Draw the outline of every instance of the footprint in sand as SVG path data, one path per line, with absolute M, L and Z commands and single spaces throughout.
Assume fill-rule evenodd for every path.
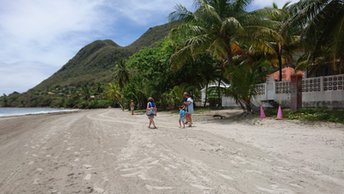
M 112 156 L 117 156 L 113 153 L 107 153 Z
M 92 175 L 91 174 L 87 174 L 84 178 L 84 180 L 90 180 Z
M 150 191 L 153 191 L 154 189 L 157 190 L 168 190 L 173 189 L 173 187 L 159 186 L 157 186 L 145 185 L 146 189 Z
M 82 166 L 86 169 L 91 169 L 92 167 L 92 165 L 85 164 Z
M 41 168 L 37 168 L 36 171 L 39 172 L 43 172 L 43 169 Z
M 199 189 L 204 190 L 211 190 L 212 188 L 201 185 L 195 184 L 189 184 L 192 186 Z
M 218 173 L 216 173 L 219 175 L 224 178 L 228 180 L 235 180 L 230 176 L 224 174 Z
M 39 180 L 41 179 L 35 178 L 33 182 L 33 184 L 37 185 L 38 183 L 39 185 Z
M 120 176 L 124 177 L 134 177 L 142 173 L 140 172 L 142 171 L 137 171 L 139 172 L 128 173 L 130 174 L 124 174 Z
M 67 151 L 70 151 L 73 147 L 69 147 L 65 150 Z
M 105 190 L 101 188 L 95 186 L 94 189 L 95 192 L 100 193 L 104 193 Z
M 167 165 L 170 167 L 174 169 L 175 169 L 179 168 L 173 165 Z
M 148 164 L 150 165 L 155 165 L 159 163 L 159 160 L 156 160 L 154 161 L 150 163 Z
M 141 174 L 137 176 L 139 177 L 139 178 L 143 180 L 148 180 L 148 179 L 145 174 Z
M 136 170 L 139 168 L 126 168 L 124 169 L 119 170 L 123 172 Z M 120 167 L 119 166 L 119 168 L 120 168 Z
M 258 186 L 256 186 L 256 189 L 267 193 L 274 193 L 275 191 L 270 189 Z

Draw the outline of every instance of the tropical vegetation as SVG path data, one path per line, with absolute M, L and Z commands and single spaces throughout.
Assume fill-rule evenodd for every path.
M 280 71 L 279 79 L 282 79 L 282 68 L 288 66 L 307 71 L 308 76 L 336 74 L 344 73 L 344 0 L 301 0 L 295 4 L 288 3 L 279 8 L 276 4 L 257 10 L 249 10 L 249 6 L 252 0 L 195 0 L 194 11 L 190 11 L 182 5 L 177 5 L 175 11 L 171 13 L 169 17 L 170 21 L 169 28 L 159 28 L 159 38 L 155 39 L 151 32 L 144 35 L 147 39 L 140 39 L 128 47 L 121 47 L 110 41 L 97 42 L 84 48 L 66 65 L 50 79 L 44 82 L 24 95 L 16 93 L 0 98 L 3 106 L 53 106 L 87 108 L 117 106 L 128 108 L 129 101 L 133 99 L 139 108 L 144 108 L 148 96 L 154 97 L 161 108 L 174 108 L 182 102 L 182 93 L 188 90 L 199 102 L 201 89 L 205 89 L 207 96 L 205 100 L 214 105 L 221 107 L 221 95 L 226 94 L 232 96 L 245 112 L 252 112 L 255 108 L 250 99 L 256 94 L 255 84 L 263 82 L 267 75 L 276 71 Z M 216 90 L 208 88 L 208 84 L 217 84 Z M 231 87 L 225 88 L 220 87 L 221 83 L 226 83 Z M 84 70 L 86 74 L 77 74 Z M 83 79 L 77 79 L 80 75 Z

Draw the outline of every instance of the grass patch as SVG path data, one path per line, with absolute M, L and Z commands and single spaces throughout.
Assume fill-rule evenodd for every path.
M 343 123 L 344 125 L 344 110 L 342 109 L 338 109 L 332 110 L 328 109 L 310 108 L 305 108 L 295 111 L 293 111 L 289 109 L 283 109 L 283 114 L 284 118 L 292 120 L 311 121 L 333 122 L 338 123 Z M 277 110 L 271 109 L 267 109 L 266 112 L 267 116 L 272 117 L 276 117 L 277 114 Z

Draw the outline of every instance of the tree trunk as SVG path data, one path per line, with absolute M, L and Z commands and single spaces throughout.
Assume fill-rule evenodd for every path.
M 206 86 L 205 92 L 205 96 L 204 107 L 206 107 L 208 96 L 208 89 L 209 81 L 207 81 Z
M 340 57 L 338 69 L 339 69 L 339 72 L 337 73 L 342 74 L 343 73 L 344 67 L 344 57 Z
M 250 100 L 245 100 L 245 104 L 246 112 L 251 113 L 252 113 L 252 106 L 250 105 L 252 105 Z
M 246 109 L 244 105 L 241 101 L 241 100 L 236 101 L 238 102 L 241 108 L 245 113 L 246 111 Z
M 279 81 L 282 81 L 282 50 L 281 45 L 279 45 L 278 52 L 278 56 L 279 70 Z
M 217 86 L 218 98 L 218 107 L 217 105 L 218 108 L 222 107 L 221 91 L 221 86 L 222 78 L 222 74 L 221 77 L 219 79 L 218 88 Z

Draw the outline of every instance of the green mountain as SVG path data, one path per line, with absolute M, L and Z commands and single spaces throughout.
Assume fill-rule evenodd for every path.
M 117 78 L 113 78 L 113 70 L 116 64 L 120 60 L 125 59 L 143 48 L 152 46 L 157 42 L 161 40 L 168 35 L 169 31 L 178 24 L 172 23 L 171 23 L 150 28 L 138 39 L 128 46 L 122 47 L 111 40 L 97 40 L 85 46 L 59 70 L 50 77 L 33 88 L 22 94 L 14 93 L 8 96 L 0 97 L 0 106 L 24 106 L 28 107 L 43 106 L 56 106 L 72 107 L 74 106 L 67 101 L 71 98 L 77 98 L 83 96 L 90 96 L 96 94 L 102 93 L 104 84 L 112 81 Z
M 147 31 L 138 39 L 130 45 L 126 47 L 121 47 L 111 40 L 97 40 L 87 45 L 83 48 L 57 72 L 47 79 L 32 89 L 35 90 L 44 90 L 58 86 L 78 86 L 86 84 L 109 82 L 113 79 L 112 75 L 112 71 L 119 60 L 127 58 L 144 47 L 148 47 L 161 40 L 166 36 L 174 24 L 167 24 L 159 26 L 151 28 Z

